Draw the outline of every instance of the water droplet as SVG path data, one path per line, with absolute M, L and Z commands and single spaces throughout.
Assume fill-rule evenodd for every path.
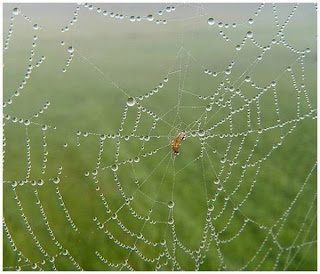
M 214 184 L 218 185 L 220 182 L 220 180 L 218 178 L 214 180 Z
M 249 24 L 253 24 L 254 22 L 254 21 L 251 17 L 248 21 Z
M 226 162 L 226 158 L 224 157 L 223 156 L 220 160 L 220 161 L 222 164 Z
M 136 101 L 133 97 L 129 97 L 127 100 L 127 105 L 131 107 L 135 105 Z
M 208 24 L 210 25 L 214 25 L 215 24 L 215 20 L 213 18 L 209 18 L 207 21 Z
M 241 45 L 237 45 L 236 48 L 236 50 L 240 51 L 241 49 Z
M 106 136 L 107 135 L 104 134 L 100 135 L 100 140 L 104 141 L 105 139 L 106 141 Z
M 252 38 L 253 37 L 253 33 L 250 31 L 247 32 L 247 37 L 250 38 Z
M 212 204 L 211 203 L 208 207 L 208 211 L 211 212 L 214 210 L 214 205 Z
M 53 263 L 55 261 L 55 257 L 51 257 L 49 260 L 49 262 Z
M 69 46 L 68 48 L 68 52 L 71 53 L 75 52 L 74 51 L 74 50 L 73 46 Z
M 20 14 L 20 10 L 16 7 L 17 8 L 14 8 L 12 12 L 14 16 L 15 15 L 19 15 Z
M 140 160 L 140 159 L 137 155 L 134 159 L 134 162 L 138 163 Z
M 129 20 L 132 22 L 135 22 L 136 18 L 135 20 L 135 16 L 131 16 Z
M 245 79 L 246 82 L 250 82 L 251 81 L 251 77 L 250 76 L 246 76 Z
M 24 125 L 28 126 L 29 124 L 30 126 L 30 120 L 25 120 L 24 123 Z
M 54 185 L 55 184 L 59 184 L 60 180 L 60 178 L 59 177 L 55 177 L 53 180 Z
M 149 21 L 153 21 L 154 19 L 153 15 L 151 14 L 147 16 L 147 20 Z
M 205 135 L 205 131 L 203 130 L 199 130 L 198 134 L 201 138 L 202 137 Z
M 117 164 L 113 164 L 111 167 L 112 171 L 117 171 L 118 169 L 118 165 Z
M 42 127 L 41 127 L 43 131 L 47 130 L 47 125 L 42 125 Z
M 34 24 L 33 27 L 34 30 L 38 30 L 39 29 L 39 25 L 38 24 Z
M 174 206 L 175 205 L 173 201 L 169 201 L 168 204 L 168 208 L 172 209 Z

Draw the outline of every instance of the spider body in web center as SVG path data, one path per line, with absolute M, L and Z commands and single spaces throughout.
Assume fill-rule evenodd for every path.
M 175 153 L 179 153 L 180 148 L 181 144 L 181 143 L 185 138 L 186 137 L 185 132 L 181 131 L 183 132 L 179 132 L 175 138 L 172 143 L 172 146 L 171 147 L 173 152 Z

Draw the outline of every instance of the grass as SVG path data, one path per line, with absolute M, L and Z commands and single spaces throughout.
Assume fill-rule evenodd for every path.
M 219 189 L 213 182 L 220 170 L 219 179 L 228 195 L 237 190 L 227 202 L 223 193 L 217 196 L 212 214 L 214 231 L 223 231 L 219 237 L 221 241 L 235 237 L 231 243 L 211 244 L 201 265 L 200 270 L 217 270 L 220 264 L 219 251 L 228 270 L 238 270 L 257 254 L 246 269 L 272 270 L 278 258 L 277 269 L 284 269 L 289 261 L 288 270 L 317 270 L 316 243 L 295 248 L 303 243 L 316 241 L 316 210 L 314 200 L 316 189 L 316 170 L 311 171 L 316 161 L 316 119 L 307 118 L 298 122 L 291 134 L 286 135 L 294 123 L 257 134 L 258 127 L 266 129 L 277 124 L 277 109 L 272 89 L 265 92 L 259 99 L 261 126 L 258 122 L 258 104 L 250 103 L 250 123 L 254 132 L 244 137 L 224 138 L 214 137 L 206 140 L 205 150 L 201 150 L 201 141 L 198 136 L 188 138 L 182 142 L 180 155 L 174 157 L 169 148 L 173 137 L 201 116 L 210 100 L 202 100 L 199 96 L 211 96 L 217 89 L 224 76 L 224 71 L 232 60 L 235 64 L 229 79 L 232 84 L 252 64 L 261 51 L 249 41 L 235 57 L 235 41 L 241 41 L 248 29 L 241 27 L 228 30 L 232 41 L 228 43 L 221 38 L 218 26 L 210 27 L 206 24 L 206 16 L 186 21 L 173 21 L 164 26 L 142 22 L 133 24 L 125 20 L 111 20 L 81 7 L 78 23 L 67 33 L 60 33 L 63 22 L 68 22 L 74 10 L 73 5 L 25 5 L 24 12 L 42 24 L 42 30 L 35 32 L 22 17 L 17 17 L 9 47 L 4 53 L 4 101 L 14 92 L 26 71 L 32 36 L 38 34 L 35 61 L 45 54 L 46 59 L 40 67 L 34 69 L 20 96 L 14 98 L 13 103 L 4 109 L 4 113 L 26 119 L 34 114 L 49 100 L 51 105 L 28 127 L 31 151 L 31 180 L 44 179 L 44 185 L 35 187 L 28 184 L 16 187 L 16 192 L 34 234 L 44 250 L 52 257 L 60 252 L 47 230 L 34 192 L 36 188 L 49 224 L 55 238 L 84 270 L 114 270 L 119 268 L 107 267 L 95 254 L 96 250 L 112 263 L 120 263 L 127 258 L 129 251 L 114 243 L 104 232 L 107 228 L 123 245 L 135 245 L 146 258 L 157 257 L 161 247 L 152 247 L 124 233 L 113 218 L 98 230 L 94 218 L 101 222 L 106 220 L 125 203 L 124 197 L 134 196 L 129 206 L 140 216 L 147 216 L 152 207 L 151 219 L 167 222 L 170 217 L 167 203 L 173 200 L 174 231 L 163 222 L 155 225 L 134 217 L 126 205 L 117 214 L 117 219 L 132 232 L 138 235 L 141 231 L 148 240 L 158 242 L 165 238 L 170 254 L 174 245 L 174 232 L 183 245 L 192 250 L 199 248 L 207 216 L 207 197 L 213 198 Z M 258 86 L 266 86 L 280 75 L 276 88 L 281 122 L 291 121 L 297 117 L 297 95 L 286 67 L 291 63 L 299 84 L 301 80 L 301 66 L 296 61 L 297 55 L 276 44 L 249 73 Z M 85 172 L 94 170 L 97 164 L 101 134 L 114 134 L 118 132 L 127 98 L 126 93 L 132 96 L 144 95 L 160 83 L 169 71 L 176 72 L 169 75 L 169 80 L 159 92 L 140 102 L 144 107 L 164 119 L 157 122 L 154 130 L 149 133 L 154 119 L 146 112 L 142 112 L 135 135 L 161 136 L 144 142 L 136 138 L 120 139 L 119 162 L 141 156 L 138 163 L 120 165 L 116 173 L 109 168 L 115 160 L 117 138 L 105 140 L 97 178 L 83 176 Z M 4 267 L 23 265 L 23 270 L 30 270 L 30 264 L 45 259 L 27 229 L 15 200 L 11 184 L 5 182 L 3 186 L 4 212 L 5 221 L 17 247 L 30 261 L 21 262 L 4 236 Z M 285 37 L 300 49 L 312 48 L 305 61 L 306 86 L 311 106 L 316 109 L 316 37 L 314 8 L 310 5 L 299 5 L 297 19 L 292 18 L 295 29 L 289 23 Z M 4 133 L 6 140 L 4 163 L 4 181 L 24 180 L 26 175 L 26 125 L 5 120 Z M 252 27 L 255 37 L 269 41 L 275 34 L 272 10 L 269 6 Z M 208 113 L 208 125 L 200 118 L 202 128 L 207 129 L 231 113 L 229 107 L 218 107 L 232 96 L 229 91 L 224 95 L 220 92 L 215 100 L 221 98 Z M 241 5 L 241 14 L 236 15 L 237 5 L 222 7 L 221 20 L 233 13 L 234 19 L 247 18 L 256 10 L 256 5 Z M 248 132 L 248 108 L 232 116 L 233 132 Z M 136 106 L 129 108 L 121 136 L 131 135 L 138 112 Z M 195 268 L 195 260 L 177 246 L 176 257 L 182 269 L 191 270 Z M 133 251 L 129 258 L 130 265 L 137 270 L 153 270 L 156 264 L 145 262 Z M 74 231 L 67 219 L 52 178 L 57 177 L 60 165 L 62 170 L 58 187 L 67 210 L 78 229 Z M 61 72 L 68 58 L 67 46 L 60 46 L 61 39 L 76 47 L 75 56 L 66 73 Z M 43 155 L 42 123 L 51 126 L 45 133 L 48 153 L 45 174 L 41 174 Z M 58 256 L 55 262 L 57 270 L 75 270 L 69 256 Z M 178 19 L 194 14 L 196 8 L 186 5 L 167 18 Z M 279 258 L 279 249 L 270 235 L 260 252 L 256 253 L 274 224 L 273 233 L 282 247 L 295 246 L 291 251 L 284 249 Z M 256 162 L 272 151 L 261 164 L 242 168 L 259 135 L 259 139 L 249 162 Z M 243 82 L 241 92 L 246 98 L 254 98 L 258 90 Z M 230 127 L 227 121 L 210 132 L 214 134 L 230 133 Z M 12 5 L 4 5 L 4 34 L 7 30 Z M 302 116 L 310 111 L 306 97 L 301 93 L 300 108 Z M 146 14 L 163 6 L 139 6 L 137 13 Z M 239 108 L 246 102 L 237 96 L 232 99 L 232 108 Z M 215 78 L 202 73 L 205 68 L 222 73 Z M 90 132 L 88 137 L 76 137 L 77 130 Z M 282 227 L 280 219 L 289 207 L 289 215 Z M 238 233 L 247 218 L 257 223 L 248 222 L 243 231 Z M 104 207 L 100 195 L 104 194 L 109 210 Z M 234 165 L 229 165 L 235 158 L 242 142 L 242 148 Z M 215 6 L 207 6 L 207 14 L 213 14 Z M 159 149 L 155 154 L 145 157 L 141 154 Z M 51 271 L 52 265 L 47 262 L 41 268 Z M 118 5 L 114 9 L 126 13 L 124 6 Z M 162 270 L 170 270 L 172 266 L 170 261 Z M 286 136 L 277 148 L 271 149 L 281 141 L 281 134 Z M 299 191 L 310 173 L 310 177 L 303 189 Z M 234 206 L 240 204 L 240 210 L 233 212 Z M 290 6 L 282 6 L 285 11 L 290 12 Z M 308 14 L 307 20 L 301 18 L 301 14 Z M 222 156 L 226 158 L 227 164 L 221 163 Z M 57 20 L 59 13 L 65 20 Z M 297 201 L 290 206 L 298 193 Z M 178 105 L 180 116 L 176 117 Z

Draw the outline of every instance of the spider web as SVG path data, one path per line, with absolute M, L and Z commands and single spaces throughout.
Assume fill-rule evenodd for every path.
M 316 270 L 316 73 L 316 4 L 96 4 L 4 4 L 4 40 L 3 157 L 4 169 L 3 190 L 4 270 Z M 178 154 L 172 152 L 171 143 L 180 132 L 186 133 Z

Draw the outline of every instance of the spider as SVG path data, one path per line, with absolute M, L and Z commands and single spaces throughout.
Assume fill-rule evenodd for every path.
M 181 132 L 180 131 L 173 141 L 171 147 L 173 152 L 175 153 L 179 153 L 180 148 L 182 140 L 184 140 L 186 136 L 184 131 Z

